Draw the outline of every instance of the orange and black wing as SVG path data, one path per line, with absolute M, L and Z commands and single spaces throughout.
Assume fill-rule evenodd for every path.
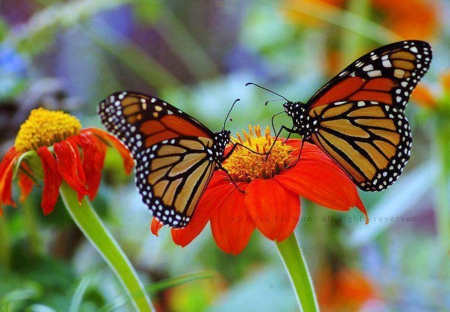
M 143 151 L 137 156 L 136 173 L 136 184 L 144 201 L 157 219 L 161 222 L 174 228 L 181 228 L 187 225 L 191 218 L 198 202 L 210 181 L 216 166 L 210 158 L 210 153 L 213 143 L 212 139 L 191 137 L 180 138 L 162 141 Z
M 410 156 L 411 138 L 411 131 L 407 120 L 399 109 L 386 104 L 370 101 L 343 101 L 312 109 L 311 113 L 320 116 L 316 125 L 318 130 L 311 134 L 310 140 L 318 146 L 342 167 L 359 188 L 366 191 L 379 191 L 386 188 L 397 180 Z
M 225 145 L 229 142 L 229 133 L 224 131 L 223 135 L 216 135 L 198 121 L 168 103 L 157 98 L 134 92 L 119 92 L 111 95 L 99 104 L 98 111 L 102 122 L 108 130 L 118 137 L 128 148 L 132 154 L 136 164 L 136 185 L 144 201 L 157 219 L 164 224 L 176 228 L 181 228 L 188 224 L 199 200 L 206 188 L 218 163 L 221 159 Z
M 412 139 L 408 122 L 404 114 L 404 110 L 414 88 L 429 68 L 432 56 L 431 48 L 428 43 L 421 41 L 403 41 L 381 47 L 361 57 L 350 65 L 319 90 L 304 106 L 294 103 L 286 110 L 294 119 L 294 126 L 304 138 L 316 144 L 340 165 L 360 188 L 367 191 L 378 191 L 386 188 L 397 180 L 409 158 Z
M 213 138 L 213 133 L 201 123 L 192 117 L 166 102 L 157 98 L 140 93 L 123 91 L 112 94 L 98 105 L 98 111 L 102 124 L 112 133 L 118 137 L 128 148 L 133 155 L 162 141 L 187 136 Z
M 381 47 L 361 57 L 346 68 L 325 85 L 308 101 L 307 105 L 312 108 L 331 103 L 341 101 L 375 101 L 394 106 L 398 109 L 404 110 L 411 94 L 411 93 L 419 81 L 428 70 L 432 57 L 432 53 L 430 45 L 423 41 L 412 40 L 394 43 Z

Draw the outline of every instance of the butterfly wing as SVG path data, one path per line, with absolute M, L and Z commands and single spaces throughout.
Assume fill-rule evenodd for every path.
M 157 98 L 143 94 L 134 92 L 118 92 L 111 95 L 99 104 L 98 109 L 98 113 L 104 126 L 112 133 L 118 137 L 128 148 L 133 155 L 162 141 L 185 136 L 190 136 L 212 138 L 214 134 L 201 123 L 192 117 L 166 102 Z
M 312 108 L 339 101 L 375 101 L 386 104 L 395 106 L 399 109 L 404 110 L 411 94 L 417 84 L 429 68 L 432 57 L 432 53 L 430 45 L 423 41 L 412 40 L 394 43 L 381 47 L 363 56 L 351 64 L 325 85 L 308 101 L 307 105 Z
M 99 104 L 98 111 L 102 122 L 108 130 L 118 137 L 128 148 L 132 154 L 136 164 L 136 184 L 144 202 L 158 219 L 163 224 L 176 228 L 180 228 L 187 225 L 201 196 L 206 188 L 216 167 L 216 159 L 210 156 L 214 154 L 214 134 L 197 120 L 171 105 L 157 98 L 134 92 L 119 92 L 111 95 Z
M 210 138 L 184 137 L 163 141 L 156 144 L 137 155 L 136 176 L 136 184 L 143 199 L 153 214 L 160 222 L 175 228 L 180 228 L 187 225 L 201 196 L 209 183 L 215 168 L 215 163 L 210 160 L 210 154 L 206 151 L 210 150 L 214 142 Z
M 403 113 L 412 91 L 429 68 L 432 56 L 431 48 L 428 43 L 421 41 L 403 41 L 381 47 L 361 57 L 350 65 L 319 90 L 307 103 L 304 109 L 306 116 L 300 115 L 294 122 L 300 130 L 306 133 L 305 138 L 317 145 L 340 165 L 360 188 L 367 191 L 378 191 L 386 188 L 397 180 L 409 158 L 411 145 L 411 133 L 408 122 Z M 306 124 L 301 124 L 306 120 Z
M 411 131 L 407 120 L 399 109 L 386 104 L 373 101 L 342 101 L 311 109 L 311 114 L 320 116 L 316 131 L 311 136 L 311 140 L 340 165 L 360 189 L 367 191 L 379 191 L 386 188 L 397 180 L 410 156 L 411 138 Z

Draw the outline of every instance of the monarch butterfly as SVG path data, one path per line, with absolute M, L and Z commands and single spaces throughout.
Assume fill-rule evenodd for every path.
M 123 92 L 113 93 L 98 105 L 98 113 L 104 126 L 127 146 L 134 158 L 136 165 L 136 171 L 135 182 L 144 202 L 160 222 L 174 228 L 181 228 L 186 226 L 190 221 L 198 202 L 212 177 L 214 170 L 221 167 L 221 163 L 232 153 L 233 147 L 228 154 L 224 155 L 225 146 L 230 142 L 230 131 L 225 130 L 225 124 L 220 132 L 214 133 L 197 120 L 166 102 L 155 97 L 133 92 Z
M 356 60 L 316 92 L 306 104 L 299 102 L 292 102 L 283 97 L 287 102 L 283 104 L 284 110 L 294 121 L 291 129 L 284 126 L 279 129 L 302 135 L 303 141 L 314 143 L 339 164 L 360 189 L 367 191 L 381 191 L 396 181 L 409 159 L 412 140 L 410 127 L 404 111 L 412 91 L 429 68 L 432 57 L 431 45 L 422 41 L 412 40 L 389 44 L 372 51 Z

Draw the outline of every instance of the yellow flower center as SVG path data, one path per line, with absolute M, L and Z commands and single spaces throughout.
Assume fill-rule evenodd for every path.
M 290 162 L 289 158 L 292 151 L 292 147 L 280 141 L 276 141 L 271 137 L 269 127 L 265 128 L 264 136 L 261 135 L 261 129 L 258 125 L 253 128 L 249 124 L 249 132 L 242 131 L 244 138 L 237 132 L 237 138 L 232 138 L 232 142 L 241 144 L 247 148 L 238 145 L 234 151 L 223 165 L 233 180 L 240 182 L 249 182 L 257 178 L 263 178 L 268 179 L 279 173 L 287 167 Z M 268 152 L 272 146 L 269 157 L 263 154 Z
M 42 146 L 50 146 L 57 142 L 64 140 L 69 137 L 78 133 L 82 126 L 77 118 L 61 111 L 50 111 L 43 108 L 40 108 L 32 110 L 28 118 L 21 126 L 15 141 L 15 145 L 16 151 L 20 153 L 36 149 Z

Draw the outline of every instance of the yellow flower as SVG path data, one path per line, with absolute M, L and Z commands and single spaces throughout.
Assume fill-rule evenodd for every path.
M 79 201 L 86 195 L 92 200 L 96 195 L 99 187 L 107 147 L 112 145 L 119 151 L 123 158 L 127 174 L 130 173 L 134 164 L 129 152 L 117 139 L 102 130 L 94 128 L 81 129 L 82 125 L 76 118 L 61 111 L 50 111 L 43 108 L 39 108 L 32 111 L 29 117 L 21 127 L 15 141 L 15 145 L 8 150 L 0 164 L 0 216 L 2 212 L 2 205 L 10 205 L 15 206 L 12 196 L 12 180 L 17 174 L 21 191 L 20 200 L 24 201 L 37 181 L 44 180 L 43 193 L 41 206 L 45 215 L 51 213 L 58 199 L 60 185 L 63 180 L 78 193 Z M 38 166 L 32 159 L 37 159 Z

